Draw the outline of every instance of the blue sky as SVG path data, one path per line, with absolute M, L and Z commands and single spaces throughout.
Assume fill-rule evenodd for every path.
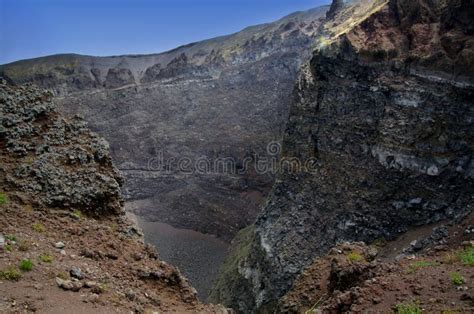
M 28 58 L 60 53 L 75 53 L 93 55 L 112 55 L 154 53 L 168 50 L 184 44 L 235 32 L 248 26 L 272 21 L 295 11 L 304 10 L 330 3 L 330 0 L 117 0 L 0 0 L 0 64 Z

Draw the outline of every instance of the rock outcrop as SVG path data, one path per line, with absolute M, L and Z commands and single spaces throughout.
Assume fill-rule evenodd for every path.
M 114 89 L 112 88 L 117 88 L 135 83 L 135 81 L 132 73 L 130 69 L 122 68 L 112 68 L 108 70 L 107 75 L 104 82 L 104 86 L 107 88 Z
M 274 313 L 361 313 L 369 311 L 376 313 L 403 312 L 404 307 L 421 312 L 434 313 L 448 311 L 471 312 L 474 304 L 471 291 L 474 285 L 469 279 L 474 272 L 473 265 L 461 257 L 474 252 L 472 241 L 474 235 L 468 233 L 466 227 L 472 224 L 474 215 L 471 214 L 463 223 L 450 225 L 448 234 L 442 239 L 443 245 L 437 245 L 415 255 L 396 255 L 404 240 L 388 243 L 378 242 L 375 246 L 368 246 L 363 243 L 340 243 L 326 254 L 315 259 L 297 278 L 288 292 L 279 300 Z M 419 229 L 405 235 L 410 237 L 420 235 Z M 427 232 L 431 228 L 424 228 Z
M 338 12 L 343 9 L 344 5 L 344 0 L 334 0 L 331 4 L 330 8 L 327 13 L 326 16 L 328 19 L 332 19 L 335 18 Z
M 249 241 L 237 246 L 236 251 L 251 246 L 233 268 L 224 272 L 213 294 L 213 300 L 223 300 L 227 305 L 245 312 L 274 307 L 278 299 L 288 290 L 299 273 L 315 259 L 340 241 L 362 241 L 370 243 L 378 239 L 392 239 L 412 228 L 444 220 L 459 221 L 473 210 L 474 92 L 474 39 L 472 28 L 474 13 L 472 1 L 453 0 L 449 1 L 392 0 L 388 1 L 356 1 L 342 9 L 322 26 L 318 47 L 309 63 L 304 65 L 294 91 L 294 97 L 283 141 L 282 160 L 297 160 L 301 166 L 295 169 L 284 169 L 277 179 L 267 203 L 258 218 Z M 357 5 L 365 10 L 365 14 L 350 14 Z M 241 287 L 246 287 L 243 294 L 235 295 L 232 291 L 242 291 Z
M 98 216 L 123 214 L 123 201 L 120 189 L 123 179 L 119 173 L 112 165 L 108 143 L 89 130 L 85 122 L 78 115 L 69 120 L 62 117 L 51 100 L 51 93 L 31 86 L 11 87 L 2 80 L 0 87 L 0 111 L 1 169 L 3 176 L 2 189 L 19 191 L 17 198 L 32 198 L 37 207 L 73 207 L 89 214 Z

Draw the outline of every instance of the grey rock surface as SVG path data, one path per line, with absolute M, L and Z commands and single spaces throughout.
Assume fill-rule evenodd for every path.
M 60 242 L 55 243 L 54 246 L 54 247 L 58 249 L 62 249 L 66 246 L 65 245 L 64 243 L 60 241 Z
M 0 83 L 0 126 L 2 131 L 0 135 L 1 158 L 0 169 L 7 174 L 2 185 L 4 190 L 8 191 L 10 187 L 21 190 L 23 194 L 15 197 L 34 197 L 33 203 L 40 207 L 46 206 L 80 210 L 90 215 L 118 214 L 123 212 L 120 186 L 123 179 L 112 164 L 107 143 L 87 128 L 85 122 L 79 118 L 65 119 L 57 112 L 56 107 L 51 101 L 50 93 L 32 86 L 9 86 L 3 79 Z
M 71 277 L 76 279 L 81 280 L 85 278 L 85 276 L 81 269 L 77 267 L 72 267 L 69 272 Z

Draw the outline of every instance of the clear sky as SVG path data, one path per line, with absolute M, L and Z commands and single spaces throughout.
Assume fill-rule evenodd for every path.
M 73 53 L 102 56 L 109 55 L 155 53 L 168 50 L 184 44 L 235 32 L 248 26 L 272 21 L 293 12 L 308 9 L 330 3 L 330 0 L 0 0 L 0 64 L 28 58 L 60 53 Z

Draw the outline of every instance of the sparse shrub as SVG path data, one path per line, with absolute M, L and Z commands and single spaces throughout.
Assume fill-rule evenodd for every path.
M 474 248 L 472 247 L 466 249 L 459 254 L 459 257 L 462 263 L 467 266 L 474 266 Z
M 11 244 L 6 244 L 4 247 L 5 251 L 10 252 L 11 252 L 13 248 Z
M 37 232 L 41 233 L 45 231 L 45 228 L 42 224 L 38 223 L 33 223 L 32 226 L 32 230 L 36 231 Z
M 5 239 L 9 241 L 15 241 L 15 243 L 17 239 L 16 238 L 14 235 L 7 235 L 6 234 Z
M 101 294 L 107 292 L 108 290 L 108 285 L 106 280 L 101 280 L 98 285 L 97 285 L 92 288 L 92 292 L 97 294 Z
M 77 209 L 73 211 L 73 215 L 77 216 L 80 220 L 83 216 L 82 212 L 79 210 Z
M 432 267 L 440 265 L 436 262 L 426 261 L 418 261 L 416 262 L 415 262 L 410 265 L 410 269 L 409 272 L 415 272 L 420 269 L 428 267 Z
M 386 246 L 387 244 L 387 242 L 385 238 L 379 238 L 375 240 L 372 244 L 372 246 L 374 246 L 378 248 L 382 248 Z
M 114 304 L 116 306 L 120 306 L 122 304 L 122 300 L 124 296 L 123 295 L 118 293 L 119 292 L 114 292 L 109 298 L 110 302 Z M 146 311 L 143 313 L 148 314 Z
M 111 230 L 114 232 L 118 231 L 119 229 L 119 225 L 116 223 L 111 223 L 110 226 Z
M 28 156 L 26 159 L 26 163 L 29 165 L 32 165 L 34 162 L 34 158 L 32 156 Z
M 53 256 L 49 255 L 51 254 L 44 253 L 39 256 L 39 260 L 44 263 L 52 263 L 53 259 Z
M 463 284 L 464 283 L 464 279 L 463 278 L 460 274 L 456 272 L 451 272 L 453 273 L 450 273 L 451 280 L 454 285 L 458 286 Z
M 0 271 L 0 278 L 11 281 L 18 281 L 22 276 L 21 272 L 15 267 L 13 266 L 11 266 L 2 271 Z
M 397 304 L 395 307 L 395 313 L 398 314 L 422 314 L 423 312 L 418 303 L 403 303 L 401 304 Z
M 102 283 L 98 283 L 100 284 L 96 287 L 96 293 L 104 293 L 108 291 L 108 287 L 107 283 L 103 282 Z
M 57 276 L 54 276 L 63 280 L 65 280 L 69 279 L 67 274 L 65 272 L 61 272 L 55 275 Z
M 6 204 L 8 202 L 8 198 L 4 193 L 0 193 L 0 205 Z
M 451 252 L 447 252 L 443 257 L 442 261 L 444 264 L 448 264 L 450 265 L 455 263 L 459 261 L 459 252 L 454 252 L 456 253 Z
M 27 259 L 23 259 L 20 263 L 20 269 L 23 271 L 31 271 L 33 268 L 33 262 L 31 260 Z
M 356 252 L 352 252 L 347 255 L 348 260 L 352 262 L 359 262 L 364 260 L 364 258 L 360 253 Z
M 18 249 L 23 252 L 25 252 L 29 250 L 30 246 L 29 242 L 25 240 L 21 240 L 19 243 Z

